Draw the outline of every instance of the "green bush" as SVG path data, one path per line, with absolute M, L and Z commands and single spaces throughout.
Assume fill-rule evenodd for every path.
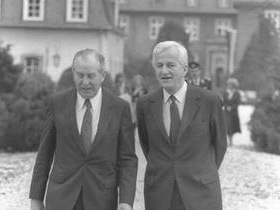
M 20 66 L 14 64 L 13 58 L 10 53 L 10 47 L 9 45 L 4 47 L 0 43 L 0 94 L 3 93 L 9 93 L 13 91 L 17 82 L 19 76 L 22 70 Z
M 2 99 L 5 105 L 7 114 L 5 122 L 6 122 L 6 126 L 2 137 L 0 143 L 1 148 L 10 151 L 33 151 L 37 149 L 40 143 L 40 137 L 43 126 L 45 119 L 45 115 L 47 108 L 47 102 L 48 98 L 53 92 L 54 84 L 49 77 L 42 73 L 37 73 L 33 74 L 23 75 L 19 80 L 13 93 L 2 95 Z
M 0 117 L 1 115 L 0 120 L 0 143 L 2 138 L 3 138 L 4 132 L 6 128 L 6 122 L 8 118 L 8 115 L 5 102 L 0 98 Z
M 251 130 L 251 137 L 256 147 L 263 151 L 276 154 L 280 154 L 280 98 L 275 98 L 269 95 L 265 95 L 261 100 L 256 106 L 250 122 Z

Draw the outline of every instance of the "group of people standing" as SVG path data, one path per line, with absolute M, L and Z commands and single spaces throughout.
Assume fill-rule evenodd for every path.
M 72 66 L 75 88 L 53 96 L 50 100 L 47 116 L 33 172 L 30 191 L 31 210 L 132 210 L 135 196 L 138 159 L 135 153 L 135 144 L 134 129 L 129 104 L 120 98 L 126 93 L 125 87 L 120 88 L 120 97 L 116 97 L 101 86 L 106 74 L 104 56 L 94 49 L 85 49 L 77 53 L 74 57 Z M 161 87 L 152 93 L 143 94 L 143 90 L 135 88 L 134 92 L 144 96 L 138 97 L 136 101 L 136 114 L 140 144 L 147 162 L 144 185 L 145 210 L 222 210 L 221 190 L 218 171 L 226 151 L 227 145 L 226 127 L 223 104 L 219 96 L 214 93 L 187 83 L 185 79 L 189 69 L 188 64 L 188 53 L 185 47 L 176 41 L 165 41 L 157 44 L 153 50 L 152 57 L 152 62 L 155 73 Z
M 127 81 L 127 79 L 124 74 L 120 73 L 116 75 L 115 80 L 115 84 L 117 95 L 129 103 L 131 112 L 132 119 L 132 123 L 136 126 L 136 103 L 138 98 L 148 93 L 148 90 L 144 87 L 143 82 L 143 77 L 139 74 L 135 75 L 132 80 L 131 82 Z
M 239 115 L 238 110 L 238 108 L 241 102 L 241 97 L 240 93 L 238 89 L 239 87 L 239 83 L 237 79 L 232 77 L 230 77 L 226 82 L 225 92 L 224 90 L 222 94 L 221 98 L 223 102 L 223 109 L 224 109 L 227 126 L 228 143 L 230 147 L 231 146 L 233 145 L 233 135 L 241 132 Z M 189 65 L 189 73 L 187 76 L 187 82 L 189 83 L 208 90 L 212 90 L 212 83 L 211 79 L 206 77 L 202 77 L 202 71 L 198 62 L 190 62 Z

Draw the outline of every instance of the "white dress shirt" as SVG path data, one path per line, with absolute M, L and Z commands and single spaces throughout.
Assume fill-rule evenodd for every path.
M 101 88 L 100 88 L 95 97 L 90 99 L 90 101 L 92 109 L 91 108 L 92 116 L 92 137 L 91 141 L 93 142 L 94 139 L 97 131 L 99 120 L 101 109 L 102 97 L 102 93 Z M 79 134 L 81 134 L 81 129 L 83 120 L 86 110 L 86 105 L 84 105 L 84 103 L 86 99 L 84 98 L 77 92 L 76 111 L 76 115 L 77 123 Z
M 170 113 L 170 106 L 171 102 L 170 95 L 163 87 L 163 118 L 164 124 L 168 135 L 169 137 L 170 131 L 171 118 Z M 186 97 L 187 88 L 187 84 L 185 81 L 183 85 L 174 95 L 174 96 L 176 100 L 176 102 L 175 102 L 178 108 L 180 119 L 182 119 L 183 113 Z

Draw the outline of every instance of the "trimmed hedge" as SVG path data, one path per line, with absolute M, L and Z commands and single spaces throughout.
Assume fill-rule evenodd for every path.
M 252 140 L 257 148 L 263 151 L 275 154 L 280 154 L 280 98 L 274 98 L 270 96 L 266 96 L 256 105 L 255 110 L 251 118 L 250 124 L 251 128 L 251 136 Z

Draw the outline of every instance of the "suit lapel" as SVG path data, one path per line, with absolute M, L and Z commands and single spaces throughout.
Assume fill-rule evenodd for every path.
M 163 118 L 163 104 L 162 106 L 163 100 L 163 93 L 161 88 L 158 92 L 156 92 L 153 98 L 150 98 L 150 112 L 153 116 L 159 129 L 167 142 L 169 142 L 169 138 L 164 125 Z
M 98 124 L 97 132 L 92 145 L 89 153 L 99 144 L 101 140 L 103 135 L 106 131 L 107 130 L 107 126 L 112 115 L 111 114 L 111 110 L 113 106 L 112 101 L 113 100 L 110 100 L 109 96 L 102 88 L 102 96 L 101 111 Z
M 182 119 L 181 124 L 177 138 L 179 139 L 180 137 L 188 126 L 195 115 L 200 105 L 200 97 L 201 97 L 198 91 L 191 85 L 189 85 L 187 90 L 186 97 Z
M 78 127 L 77 128 L 76 110 L 76 103 L 77 93 L 75 89 L 73 89 L 70 93 L 68 97 L 66 99 L 65 104 L 69 104 L 66 106 L 65 105 L 66 113 L 66 118 L 65 118 L 70 125 L 69 128 L 69 132 L 71 132 L 74 137 L 75 142 L 77 143 L 79 148 L 81 149 L 84 154 L 86 154 L 86 151 L 84 147 L 83 142 L 79 134 Z

